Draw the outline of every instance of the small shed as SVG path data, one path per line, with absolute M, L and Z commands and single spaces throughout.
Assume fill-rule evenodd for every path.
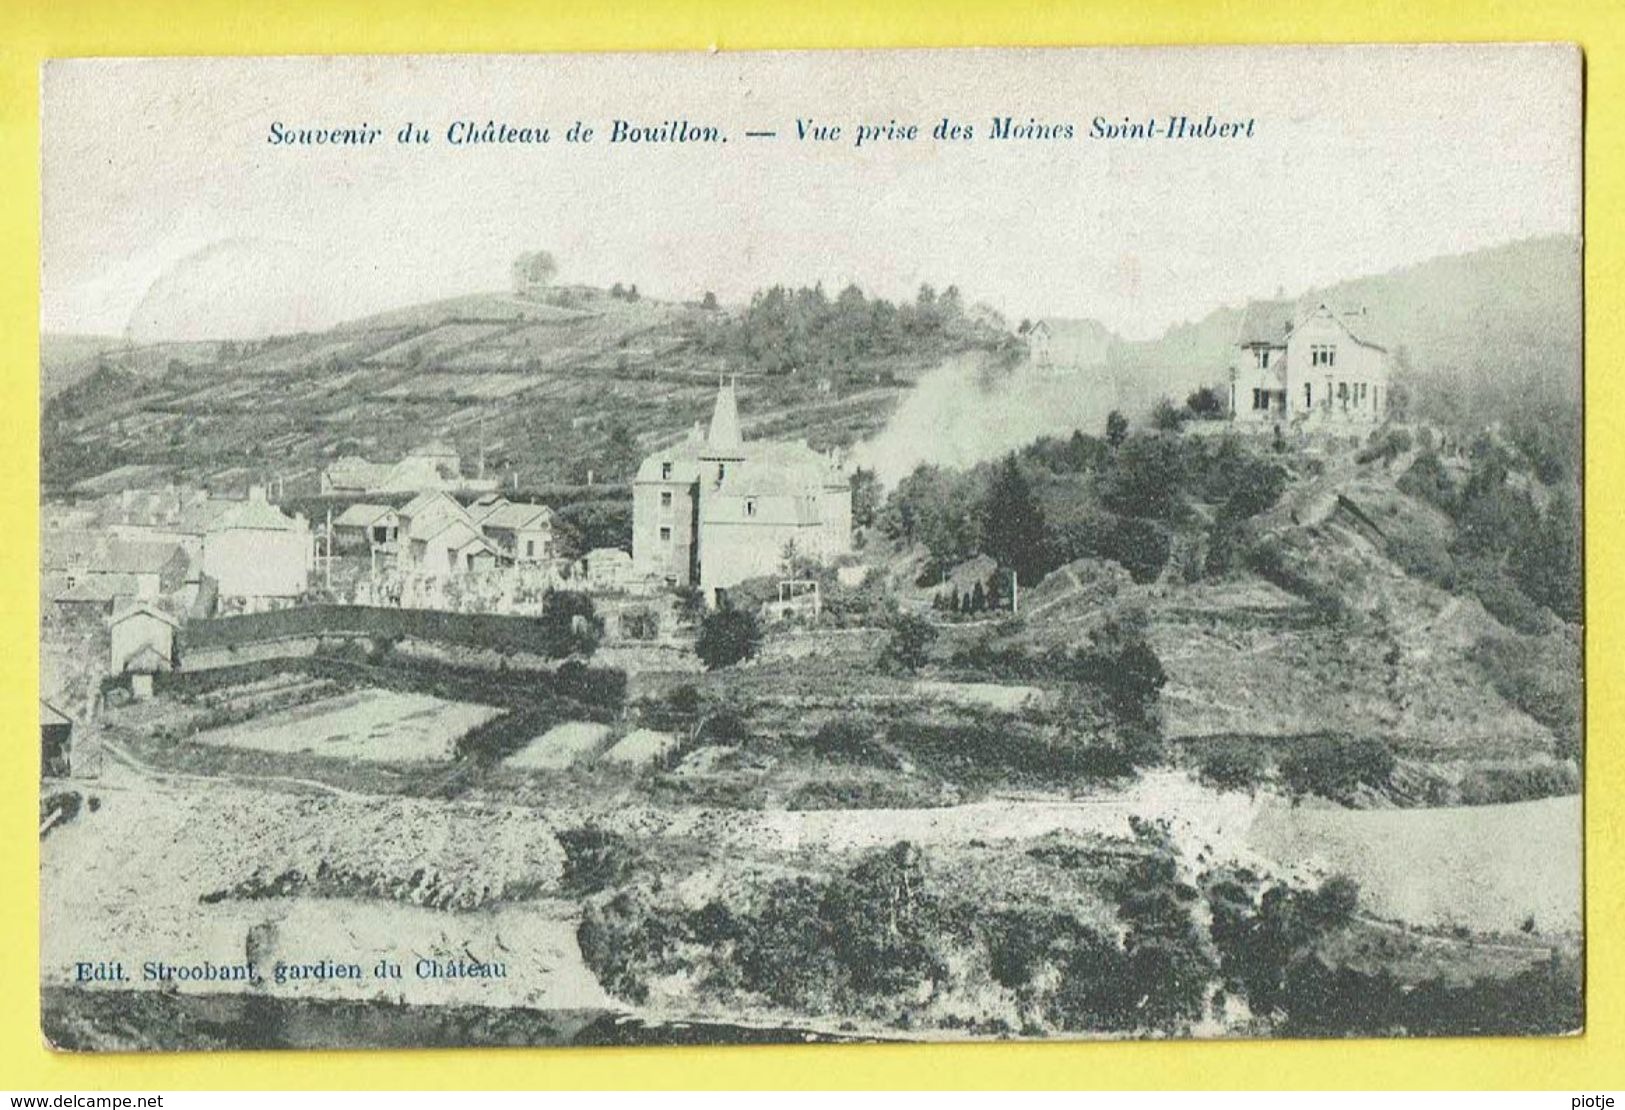
M 115 611 L 110 623 L 110 648 L 109 671 L 114 674 L 126 672 L 129 661 L 145 649 L 151 649 L 168 665 L 173 664 L 175 635 L 180 623 L 175 617 L 154 605 L 144 602 L 135 602 Z
M 51 778 L 67 777 L 71 772 L 71 750 L 73 719 L 50 703 L 40 700 L 41 756 L 42 777 Z

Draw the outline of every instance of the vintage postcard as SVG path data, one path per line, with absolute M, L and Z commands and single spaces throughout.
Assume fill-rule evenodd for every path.
M 40 811 L 42 1031 L 61 1050 L 1041 1039 L 1557 1035 L 1582 1030 L 1581 57 L 1573 46 L 1515 45 L 60 60 L 42 72 Z

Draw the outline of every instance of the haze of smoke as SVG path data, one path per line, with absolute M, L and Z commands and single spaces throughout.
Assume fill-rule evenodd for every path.
M 1103 365 L 1084 369 L 1054 369 L 1023 362 L 1011 370 L 992 369 L 985 356 L 963 354 L 926 374 L 903 400 L 890 422 L 879 434 L 853 448 L 852 462 L 875 470 L 882 483 L 891 487 L 922 463 L 963 468 L 1000 456 L 1045 435 L 1066 436 L 1079 429 L 1088 434 L 1102 434 L 1108 412 L 1121 405 L 1121 390 Z

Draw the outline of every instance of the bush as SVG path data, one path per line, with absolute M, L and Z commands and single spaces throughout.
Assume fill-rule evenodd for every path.
M 643 861 L 641 854 L 620 834 L 591 825 L 562 830 L 557 836 L 565 855 L 562 882 L 566 891 L 576 895 L 590 895 L 624 883 L 636 873 Z
M 1159 431 L 1176 432 L 1182 429 L 1192 410 L 1178 408 L 1169 398 L 1163 398 L 1156 403 L 1151 416 L 1152 427 Z
M 1256 788 L 1268 773 L 1270 762 L 1268 752 L 1256 743 L 1244 741 L 1211 747 L 1200 758 L 1199 775 L 1203 781 L 1221 790 L 1250 791 Z
M 1389 786 L 1397 761 L 1385 741 L 1370 737 L 1323 736 L 1314 739 L 1286 756 L 1280 763 L 1281 774 L 1288 786 L 1297 794 L 1314 793 L 1332 800 L 1345 801 L 1361 787 L 1382 791 Z
M 760 650 L 762 635 L 759 619 L 754 614 L 741 609 L 723 608 L 710 613 L 702 620 L 695 650 L 707 669 L 713 670 L 732 665 L 755 656 Z
M 893 621 L 890 637 L 883 656 L 887 661 L 904 670 L 912 672 L 928 663 L 931 647 L 939 635 L 938 630 L 927 618 L 913 614 L 901 614 Z
M 894 768 L 898 762 L 895 756 L 882 740 L 884 728 L 871 718 L 834 718 L 820 726 L 808 742 L 812 750 L 823 756 L 845 758 L 863 764 Z
M 1212 420 L 1223 418 L 1228 407 L 1223 395 L 1219 390 L 1209 386 L 1203 386 L 1191 393 L 1186 400 L 1186 409 L 1199 419 Z
M 1465 805 L 1490 805 L 1571 795 L 1580 792 L 1580 778 L 1574 767 L 1566 762 L 1512 767 L 1476 768 L 1463 777 L 1460 786 L 1461 803 Z
M 557 694 L 587 704 L 619 711 L 624 706 L 627 684 L 626 672 L 618 668 L 592 667 L 578 660 L 570 659 L 560 664 L 554 674 L 554 687 Z

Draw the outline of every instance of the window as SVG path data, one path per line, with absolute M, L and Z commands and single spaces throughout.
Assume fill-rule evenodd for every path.
M 1271 351 L 1268 347 L 1255 348 L 1256 367 L 1260 369 L 1267 369 L 1270 364 Z
M 669 491 L 662 491 L 660 495 L 660 505 L 662 509 L 671 509 L 673 502 L 673 494 Z
M 1313 403 L 1312 383 L 1304 383 L 1304 404 L 1306 408 L 1312 407 Z
M 724 480 L 726 472 L 726 465 L 719 462 L 717 467 L 716 480 L 719 484 Z
M 662 462 L 661 467 L 661 476 L 662 480 L 671 480 L 674 465 L 670 462 Z
M 528 539 L 526 542 L 526 555 L 528 558 L 532 558 L 536 555 L 535 546 L 535 539 Z
M 659 530 L 659 537 L 662 543 L 670 543 L 672 536 L 672 529 L 668 526 L 662 526 Z
M 1335 366 L 1336 346 L 1330 344 L 1317 344 L 1311 346 L 1311 366 Z
M 757 505 L 755 498 L 750 498 L 745 500 L 745 515 L 748 517 L 755 517 Z
M 1253 397 L 1253 404 L 1252 406 L 1255 411 L 1260 410 L 1264 410 L 1268 408 L 1268 395 L 1267 391 L 1257 388 L 1252 389 Z
M 1339 401 L 1346 404 L 1349 399 L 1349 387 L 1347 381 L 1339 381 L 1337 384 L 1337 396 Z
M 1358 392 L 1357 399 L 1361 404 L 1365 403 L 1368 392 L 1368 387 L 1367 383 L 1362 382 L 1358 384 Z

